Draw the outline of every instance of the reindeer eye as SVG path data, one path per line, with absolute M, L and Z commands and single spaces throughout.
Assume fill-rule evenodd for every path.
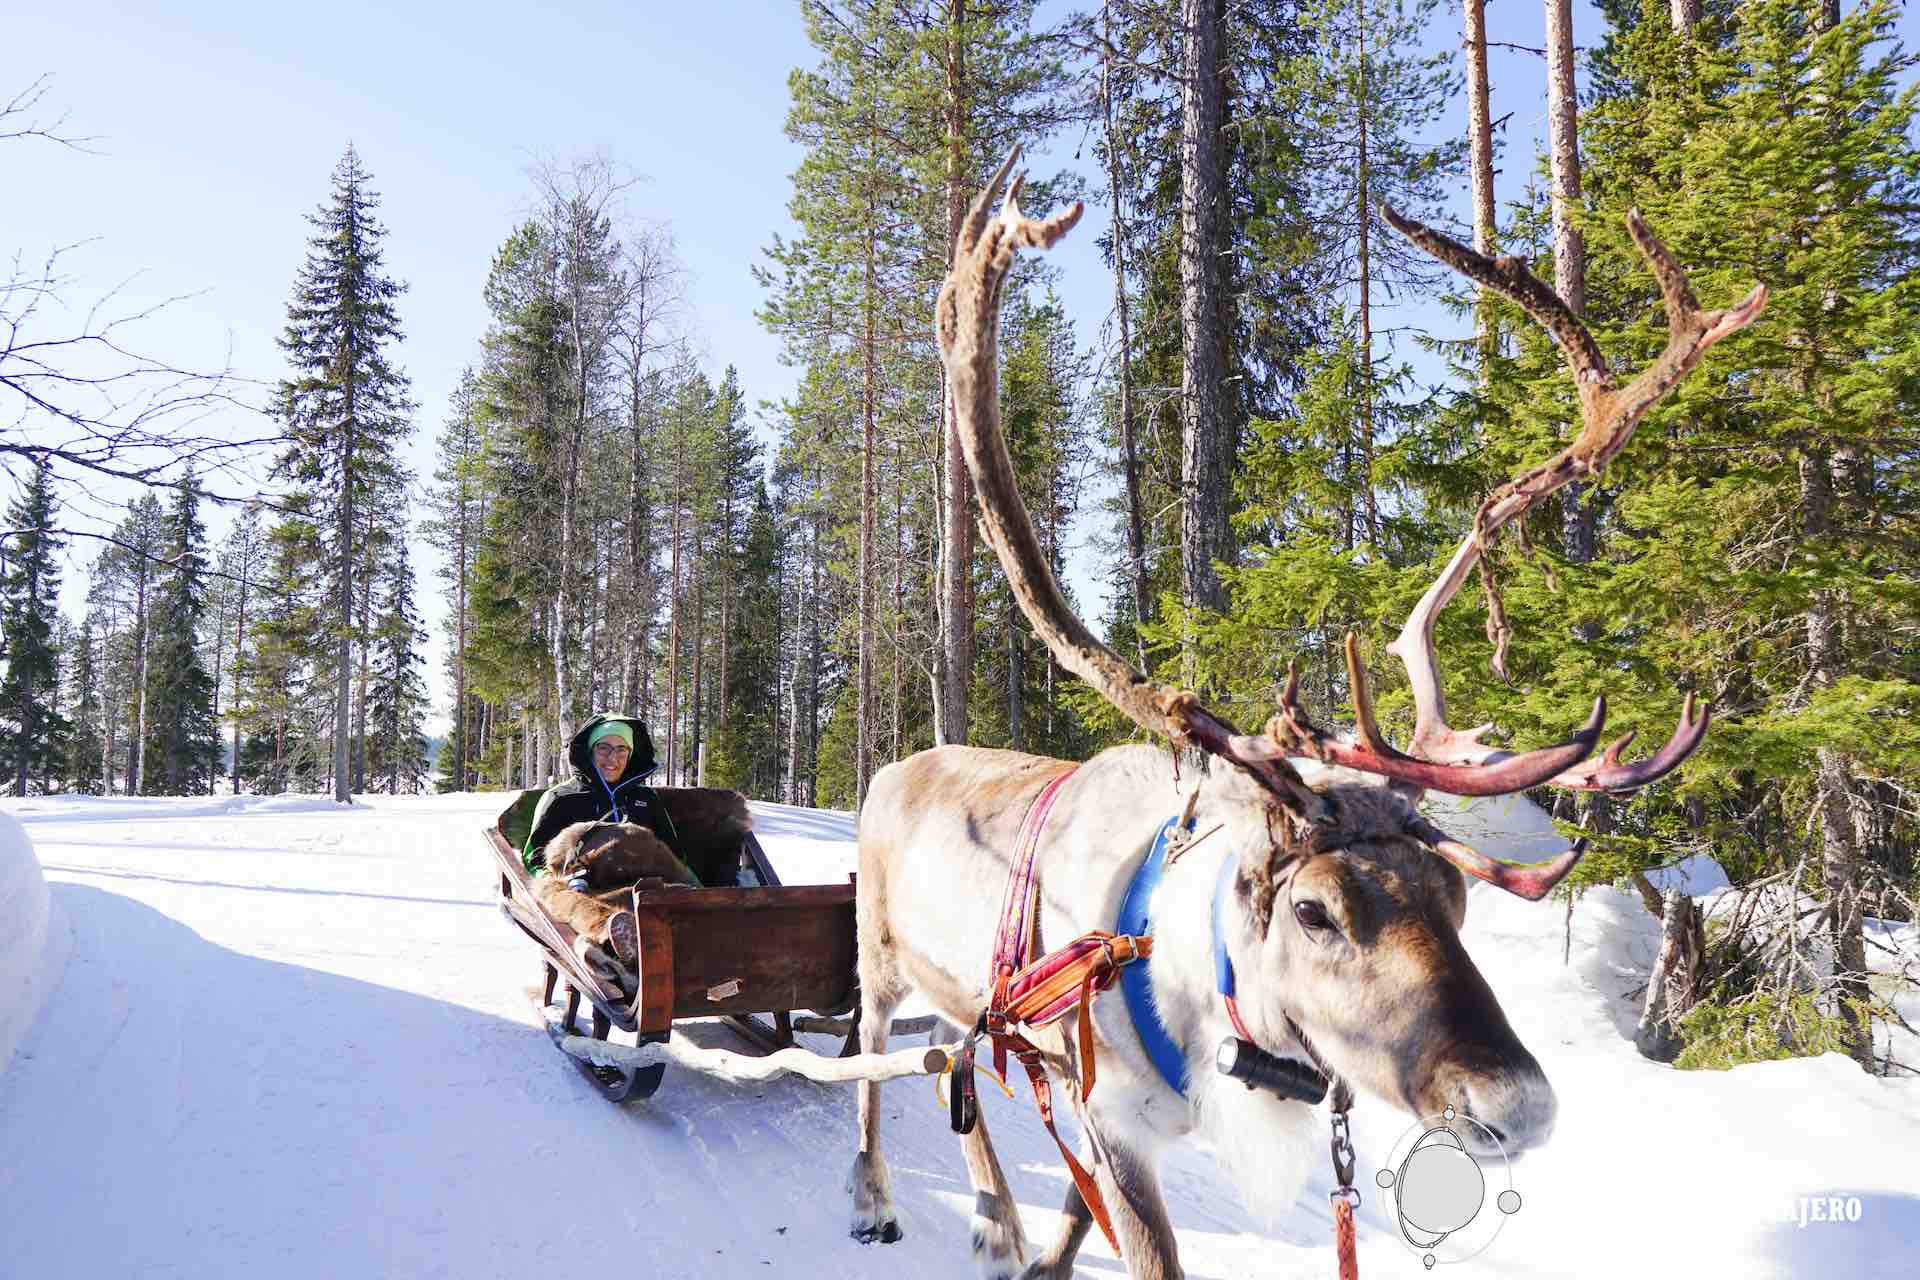
M 1301 900 L 1294 903 L 1293 911 L 1297 922 L 1304 928 L 1310 931 L 1319 931 L 1333 928 L 1332 923 L 1321 904 L 1312 900 Z

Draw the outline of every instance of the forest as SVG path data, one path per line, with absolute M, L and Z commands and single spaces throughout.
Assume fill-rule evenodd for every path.
M 805 155 L 790 179 L 790 229 L 754 246 L 760 316 L 797 378 L 774 402 L 690 334 L 669 199 L 642 219 L 620 165 L 603 156 L 545 160 L 528 171 L 527 212 L 471 270 L 488 322 L 448 403 L 418 404 L 400 360 L 408 263 L 388 259 L 377 139 L 349 145 L 312 190 L 304 261 L 289 262 L 284 328 L 249 439 L 206 433 L 193 409 L 240 395 L 228 383 L 134 354 L 106 327 L 50 309 L 63 276 L 17 265 L 0 296 L 0 454 L 14 483 L 0 550 L 0 748 L 13 794 L 411 793 L 536 787 L 566 774 L 571 729 L 598 709 L 634 711 L 652 727 L 664 783 L 735 787 L 755 799 L 856 810 L 876 769 L 934 744 L 967 743 L 1080 759 L 1139 731 L 1062 671 L 1032 634 L 977 526 L 930 320 L 966 203 L 1013 146 L 1079 161 L 1029 174 L 1027 211 L 1100 206 L 1109 314 L 1073 322 L 1045 258 L 1022 259 L 1002 323 L 1002 414 L 1027 506 L 1060 575 L 1075 539 L 1093 538 L 1105 576 L 1074 601 L 1120 653 L 1246 725 L 1264 722 L 1295 664 L 1319 722 L 1352 722 L 1345 638 L 1357 632 L 1382 727 L 1405 742 L 1414 702 L 1391 639 L 1498 484 L 1561 449 L 1580 425 L 1579 393 L 1552 336 L 1510 302 L 1449 272 L 1386 223 L 1383 204 L 1531 265 L 1629 375 L 1666 343 L 1660 291 L 1627 230 L 1637 208 L 1714 308 L 1766 285 L 1768 306 L 1656 407 L 1605 473 L 1528 516 L 1438 623 L 1453 723 L 1490 722 L 1514 750 L 1560 740 L 1604 691 L 1613 733 L 1635 730 L 1643 753 L 1666 739 L 1687 694 L 1713 707 L 1706 744 L 1669 782 L 1627 800 L 1538 796 L 1591 850 L 1562 893 L 1627 884 L 1684 944 L 1666 996 L 1682 1066 L 1839 1049 L 1874 1072 L 1911 1071 L 1873 1033 L 1901 1016 L 1871 964 L 1872 920 L 1913 920 L 1920 891 L 1920 654 L 1914 415 L 1920 398 L 1920 149 L 1914 144 L 1915 62 L 1887 0 L 1601 0 L 1592 30 L 1551 0 L 1533 81 L 1490 84 L 1485 0 L 1181 0 L 1180 4 L 802 0 L 812 59 L 791 71 L 785 131 Z M 1703 855 L 1744 891 L 1783 890 L 1788 924 L 1702 920 L 1649 875 Z M 0 109 L 3 147 L 66 143 L 39 80 Z M 133 489 L 109 532 L 73 533 L 60 516 L 72 493 L 110 480 Z M 271 458 L 269 482 L 243 494 L 218 479 L 233 450 Z M 1509 141 L 1513 113 L 1545 116 L 1538 150 Z M 61 608 L 63 565 L 86 578 L 80 611 Z M 1519 198 L 1496 203 L 1495 166 L 1527 176 Z M 432 438 L 432 471 L 409 468 L 404 443 Z

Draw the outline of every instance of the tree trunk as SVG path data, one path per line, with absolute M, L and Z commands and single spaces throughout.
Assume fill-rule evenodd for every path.
M 809 612 L 809 651 L 805 763 L 806 769 L 803 805 L 811 807 L 818 803 L 819 691 L 822 646 L 820 597 L 821 587 L 821 527 L 824 515 L 816 508 L 812 526 L 811 589 L 814 606 Z M 815 490 L 819 489 L 819 477 L 816 471 Z
M 239 795 L 241 787 L 241 766 L 242 732 L 238 709 L 240 704 L 243 672 L 242 659 L 244 651 L 245 623 L 249 582 L 244 557 L 240 577 L 236 629 L 236 642 L 232 666 L 233 696 L 231 707 L 234 713 L 232 738 L 231 788 L 234 795 Z
M 468 760 L 470 753 L 466 672 L 467 626 L 467 505 L 463 493 L 459 500 L 459 511 L 456 535 L 456 596 L 455 709 L 453 727 L 455 735 L 453 789 L 457 791 L 469 790 Z
M 1102 60 L 1102 92 L 1112 224 L 1111 238 L 1118 344 L 1117 411 L 1125 485 L 1130 588 L 1135 621 L 1134 629 L 1137 665 L 1144 672 L 1148 665 L 1142 628 L 1147 618 L 1145 575 L 1144 524 L 1138 472 L 1131 373 L 1131 341 L 1129 323 L 1129 299 L 1126 286 L 1126 243 L 1122 184 L 1115 127 L 1112 85 L 1112 59 L 1110 54 Z M 1111 3 L 1102 10 L 1108 45 L 1111 49 Z
M 689 742 L 686 759 L 697 769 L 702 755 L 704 727 L 703 714 L 706 702 L 704 680 L 704 612 L 703 607 L 704 567 L 696 562 L 689 565 L 691 626 L 692 676 L 689 697 Z
M 862 806 L 874 768 L 873 754 L 874 574 L 876 407 L 876 337 L 877 281 L 874 243 L 877 221 L 873 185 L 876 175 L 869 174 L 866 183 L 866 234 L 862 238 L 864 246 L 863 336 L 861 410 L 862 415 L 860 521 L 856 593 L 858 636 L 855 709 L 856 721 L 855 812 Z M 870 158 L 877 153 L 877 119 L 870 119 Z
M 670 785 L 676 784 L 679 776 L 678 723 L 680 684 L 679 652 L 680 648 L 681 480 L 681 462 L 676 449 L 671 527 L 669 593 L 669 635 L 667 715 L 666 720 L 666 775 Z
M 115 729 L 119 719 L 118 691 L 113 684 L 113 673 L 117 664 L 112 661 L 109 649 L 113 625 L 110 604 L 101 639 L 103 746 L 101 760 L 102 795 L 114 794 L 114 759 L 116 744 Z
M 1835 965 L 1835 988 L 1840 1000 L 1837 1010 L 1849 1056 L 1871 1071 L 1873 1067 L 1871 1023 L 1861 1008 L 1870 997 L 1859 891 L 1861 858 L 1851 814 L 1853 778 L 1844 753 L 1830 746 L 1816 747 L 1815 806 Z M 1813 688 L 1830 688 L 1841 674 L 1837 640 L 1839 603 L 1832 591 L 1816 591 L 1808 608 L 1806 630 L 1810 684 Z M 1811 543 L 1830 534 L 1835 461 L 1824 449 L 1806 451 L 1800 465 L 1803 536 Z
M 1580 165 L 1577 141 L 1577 104 L 1570 0 L 1545 0 L 1548 65 L 1548 114 L 1552 185 L 1551 198 L 1556 290 L 1577 317 L 1585 314 L 1585 250 L 1583 234 L 1577 224 L 1577 214 L 1582 201 Z
M 1664 900 L 1662 942 L 1650 978 L 1641 1015 L 1634 1037 L 1637 1050 L 1646 1058 L 1669 1063 L 1677 1057 L 1682 1046 L 1676 1023 L 1695 1002 L 1700 959 L 1704 948 L 1704 930 L 1699 910 L 1690 897 L 1677 887 L 1669 889 Z
M 1549 83 L 1549 138 L 1551 162 L 1551 211 L 1554 245 L 1555 289 L 1577 317 L 1584 317 L 1586 297 L 1584 237 L 1576 222 L 1582 199 L 1577 136 L 1577 107 L 1570 0 L 1546 0 Z M 1567 559 L 1576 564 L 1592 563 L 1597 551 L 1597 512 L 1585 485 L 1574 481 L 1562 491 L 1563 542 Z M 1585 800 L 1585 824 L 1590 831 L 1605 832 L 1611 825 L 1611 799 L 1603 793 L 1594 793 Z M 1585 643 L 1598 639 L 1598 627 L 1590 624 L 1575 629 L 1576 636 Z
M 1021 657 L 1018 625 L 1014 617 L 1010 616 L 1005 620 L 1006 640 L 1006 691 L 1008 715 L 1008 747 L 1014 751 L 1024 751 L 1021 688 Z M 1010 601 L 1009 614 L 1016 612 Z
M 1670 18 L 1674 31 L 1684 35 L 1690 35 L 1694 26 L 1699 22 L 1702 10 L 1700 0 L 1670 0 Z M 1833 7 L 1837 11 L 1837 0 L 1827 0 Z
M 1183 359 L 1181 399 L 1183 423 L 1181 557 L 1184 599 L 1191 606 L 1221 611 L 1226 599 L 1214 563 L 1228 558 L 1227 422 L 1224 396 L 1226 343 L 1222 259 L 1225 208 L 1222 127 L 1221 15 L 1218 0 L 1181 0 L 1181 22 L 1183 30 L 1180 272 L 1182 296 Z
M 129 751 L 129 765 L 127 773 L 127 795 L 138 795 L 144 780 L 145 746 L 147 734 L 147 675 L 149 631 L 146 602 L 148 581 L 147 564 L 143 556 L 136 586 L 136 715 Z
M 1467 62 L 1468 134 L 1474 215 L 1474 250 L 1484 255 L 1493 256 L 1496 227 L 1493 162 L 1484 0 L 1463 0 Z M 1486 389 L 1489 361 L 1497 353 L 1492 290 L 1481 284 L 1475 311 L 1476 344 L 1479 355 L 1479 387 Z
M 35 734 L 37 705 L 35 699 L 32 679 L 22 679 L 21 721 L 13 789 L 13 794 L 21 799 L 28 795 L 30 755 Z
M 973 631 L 970 570 L 972 555 L 971 485 L 955 425 L 952 395 L 943 393 L 944 467 L 944 526 L 941 541 L 942 627 L 937 741 L 943 744 L 965 744 L 969 739 L 968 696 L 971 678 Z M 946 45 L 947 238 L 948 264 L 953 262 L 960 228 L 966 213 L 970 173 L 966 161 L 966 66 L 961 30 L 966 14 L 965 0 L 948 0 L 948 37 Z
M 356 705 L 353 741 L 353 790 L 357 793 L 366 791 L 365 778 L 367 754 L 368 686 L 373 597 L 372 577 L 370 571 L 361 583 L 360 594 L 359 658 L 356 674 Z M 369 509 L 365 544 L 371 549 L 374 532 L 375 513 Z
M 355 531 L 353 426 L 354 420 L 354 383 L 349 376 L 341 449 L 341 488 L 336 526 L 340 578 L 332 759 L 334 800 L 338 803 L 351 803 L 349 745 L 352 688 L 351 639 L 353 608 L 353 540 Z M 348 369 L 358 366 L 349 354 Z
M 902 759 L 903 663 L 904 640 L 908 630 L 904 614 L 904 499 L 905 469 L 901 441 L 896 437 L 893 453 L 894 488 L 893 611 L 893 636 L 892 651 L 890 760 Z
M 1365 0 L 1358 0 L 1359 82 L 1355 101 L 1357 125 L 1356 218 L 1359 279 L 1360 414 L 1358 495 L 1367 543 L 1377 549 L 1379 521 L 1373 482 L 1375 415 L 1372 372 L 1373 358 L 1373 335 L 1371 325 L 1370 231 L 1371 227 L 1370 168 L 1368 147 L 1367 12 Z M 1351 549 L 1356 540 L 1350 534 L 1348 544 Z
M 643 428 L 643 380 L 639 372 L 645 346 L 644 328 L 634 343 L 638 347 L 628 367 L 629 412 L 628 545 L 627 643 L 623 660 L 620 705 L 623 710 L 638 711 L 641 699 L 641 669 L 648 641 L 647 579 L 651 570 L 650 523 L 646 499 L 645 442 Z M 640 303 L 640 315 L 645 316 L 645 302 Z

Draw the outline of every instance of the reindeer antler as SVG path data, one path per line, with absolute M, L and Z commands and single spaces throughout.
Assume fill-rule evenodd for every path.
M 1537 777 L 1536 781 L 1574 789 L 1621 791 L 1644 786 L 1674 769 L 1698 747 L 1710 723 L 1710 707 L 1695 717 L 1694 695 L 1688 694 L 1674 736 L 1648 759 L 1626 766 L 1619 757 L 1634 735 L 1630 732 L 1612 744 L 1598 761 L 1585 760 L 1586 750 L 1559 770 L 1545 771 L 1557 747 L 1514 757 L 1478 742 L 1490 724 L 1463 731 L 1448 727 L 1433 634 L 1434 621 L 1502 528 L 1566 484 L 1596 475 L 1626 444 L 1643 416 L 1696 366 L 1710 345 L 1750 324 L 1765 306 L 1767 290 L 1760 284 L 1736 307 L 1703 313 L 1683 270 L 1634 209 L 1627 216 L 1628 229 L 1660 285 L 1670 331 L 1669 343 L 1654 363 L 1622 389 L 1594 338 L 1570 307 L 1514 257 L 1489 258 L 1435 230 L 1382 206 L 1385 220 L 1440 260 L 1513 299 L 1556 338 L 1573 376 L 1581 404 L 1583 430 L 1570 446 L 1494 491 L 1478 509 L 1472 529 L 1436 581 L 1418 602 L 1389 650 L 1405 663 L 1416 701 L 1413 754 L 1436 768 L 1434 787 L 1461 794 L 1459 781 L 1490 769 Z M 1493 861 L 1420 818 L 1408 829 L 1462 871 L 1533 900 L 1545 896 L 1578 863 L 1585 841 L 1548 863 L 1522 869 Z M 1393 776 L 1406 777 L 1407 757 L 1389 747 L 1375 722 L 1354 636 L 1346 646 L 1362 745 L 1358 750 L 1392 759 Z M 1489 631 L 1495 643 L 1494 667 L 1500 674 L 1509 632 L 1489 576 Z M 1603 698 L 1585 729 L 1567 747 L 1584 739 L 1589 750 L 1605 714 Z
M 1419 711 L 1412 754 L 1394 750 L 1378 729 L 1353 637 L 1347 647 L 1362 741 L 1341 744 L 1309 723 L 1298 708 L 1296 677 L 1266 735 L 1241 735 L 1191 694 L 1154 682 L 1097 639 L 1068 607 L 1019 494 L 998 419 L 997 345 L 1000 293 L 1020 247 L 1048 248 L 1080 219 L 1079 203 L 1042 220 L 1026 218 L 1017 207 L 1023 178 L 1015 176 L 996 215 L 988 211 L 1020 154 L 1017 146 L 969 208 L 937 306 L 936 328 L 957 430 L 980 500 L 982 522 L 1021 608 L 1055 658 L 1145 729 L 1196 746 L 1244 769 L 1302 821 L 1321 824 L 1332 816 L 1326 799 L 1309 787 L 1285 757 L 1294 750 L 1411 784 L 1463 794 L 1501 794 L 1544 782 L 1609 789 L 1643 785 L 1676 766 L 1697 744 L 1708 719 L 1693 720 L 1691 697 L 1674 740 L 1638 766 L 1621 766 L 1618 756 L 1632 734 L 1615 743 L 1598 764 L 1583 763 L 1598 739 L 1606 704 L 1600 699 L 1587 725 L 1565 744 L 1515 756 L 1482 746 L 1476 740 L 1489 726 L 1463 733 L 1447 728 L 1431 634 L 1433 615 L 1451 599 L 1493 535 L 1537 502 L 1575 478 L 1593 475 L 1624 445 L 1638 419 L 1697 362 L 1707 346 L 1750 322 L 1765 301 L 1762 288 L 1733 310 L 1701 314 L 1678 265 L 1633 214 L 1629 225 L 1660 280 L 1674 336 L 1662 358 L 1624 390 L 1617 387 L 1597 344 L 1568 307 L 1515 258 L 1489 259 L 1430 229 L 1384 209 L 1388 221 L 1456 269 L 1512 295 L 1560 340 L 1579 385 L 1585 429 L 1570 448 L 1497 490 L 1478 511 L 1473 531 L 1419 604 L 1392 648 L 1407 663 Z M 1415 816 L 1407 830 L 1465 873 L 1530 899 L 1546 895 L 1582 855 L 1580 845 L 1548 863 L 1527 867 L 1497 863 Z
M 1511 297 L 1556 338 L 1580 397 L 1583 430 L 1569 447 L 1497 489 L 1480 506 L 1472 529 L 1444 570 L 1415 607 L 1389 650 L 1405 663 L 1415 697 L 1416 723 L 1411 752 L 1428 761 L 1475 766 L 1500 759 L 1504 754 L 1477 741 L 1491 726 L 1462 731 L 1449 728 L 1432 633 L 1435 616 L 1453 597 L 1499 531 L 1566 484 L 1596 475 L 1627 443 L 1642 417 L 1695 367 L 1710 346 L 1751 323 L 1764 307 L 1768 290 L 1758 284 L 1737 307 L 1702 312 L 1682 268 L 1634 209 L 1627 214 L 1627 227 L 1660 285 L 1670 330 L 1669 342 L 1657 360 L 1622 389 L 1595 339 L 1567 304 L 1514 257 L 1490 258 L 1429 227 L 1383 206 L 1381 212 L 1389 223 L 1448 266 Z M 1633 735 L 1618 739 L 1599 762 L 1577 764 L 1542 780 L 1566 788 L 1617 791 L 1641 787 L 1671 771 L 1696 749 L 1708 729 L 1710 707 L 1694 719 L 1694 698 L 1689 694 L 1674 736 L 1648 760 L 1623 766 L 1618 757 Z M 1496 671 L 1507 639 L 1504 620 L 1496 627 Z
M 1032 527 L 1001 432 L 998 405 L 997 346 L 1000 292 L 1020 247 L 1048 248 L 1078 221 L 1083 209 L 1079 202 L 1043 220 L 1027 219 L 1017 207 L 1024 176 L 1014 176 L 997 215 L 987 212 L 1021 152 L 1016 146 L 969 208 L 936 309 L 936 335 L 946 370 L 955 423 L 978 496 L 982 523 L 1021 608 L 1055 658 L 1144 728 L 1239 764 L 1297 816 L 1312 822 L 1326 817 L 1326 801 L 1259 737 L 1244 735 L 1201 705 L 1195 695 L 1156 683 L 1096 638 L 1070 609 Z

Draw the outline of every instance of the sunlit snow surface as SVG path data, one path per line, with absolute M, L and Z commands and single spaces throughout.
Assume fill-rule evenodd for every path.
M 865 1248 L 848 1239 L 844 1178 L 853 1150 L 853 1089 L 794 1080 L 731 1088 L 673 1069 L 652 1102 L 622 1109 L 603 1102 L 536 1030 L 522 990 L 536 977 L 536 953 L 494 909 L 492 862 L 480 838 L 505 796 L 375 800 L 344 811 L 321 799 L 39 799 L 4 803 L 31 839 L 51 894 L 41 946 L 0 948 L 0 1022 L 50 991 L 0 1080 L 0 1277 L 13 1278 L 458 1277 L 627 1276 L 968 1277 L 969 1186 L 944 1113 L 924 1080 L 886 1085 L 884 1139 L 908 1238 Z M 1728 1073 L 1682 1073 L 1641 1060 L 1627 1039 L 1658 931 L 1635 897 L 1590 891 L 1573 914 L 1572 965 L 1562 966 L 1564 909 L 1473 890 L 1465 941 L 1561 1099 L 1554 1142 L 1513 1167 L 1525 1203 L 1486 1254 L 1452 1271 L 1497 1276 L 1911 1276 L 1920 1272 L 1920 1082 L 1872 1080 L 1838 1057 L 1751 1066 Z M 1163 1183 L 1190 1277 L 1324 1277 L 1334 1270 L 1322 1167 L 1278 1232 L 1257 1232 L 1201 1152 L 1183 1150 L 1163 1166 Z M 1050 1240 L 1068 1179 L 1022 1088 L 1017 1102 L 981 1092 L 1031 1239 Z M 1372 1179 L 1413 1118 L 1364 1095 L 1355 1113 L 1363 1275 L 1426 1274 L 1398 1237 Z M 840 881 L 855 865 L 850 816 L 762 804 L 759 834 L 789 883 Z M 19 833 L 0 823 L 0 922 L 35 919 Z M 1858 1222 L 1797 1221 L 1803 1197 L 1855 1197 Z M 1095 1232 L 1078 1274 L 1110 1279 L 1120 1270 Z M 1543 857 L 1559 846 L 1531 827 L 1507 856 Z M 1920 946 L 1910 927 L 1875 932 L 1890 947 Z M 1459 815 L 1436 818 L 1460 835 L 1494 844 Z

